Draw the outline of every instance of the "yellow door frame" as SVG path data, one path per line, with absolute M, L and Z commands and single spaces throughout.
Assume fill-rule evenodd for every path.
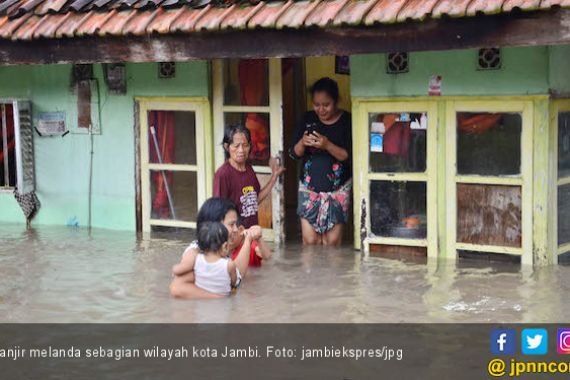
M 423 247 L 427 248 L 428 257 L 436 257 L 438 252 L 438 241 L 437 220 L 438 216 L 437 201 L 437 155 L 438 109 L 437 102 L 432 99 L 418 99 L 408 100 L 393 98 L 385 98 L 383 99 L 353 99 L 353 162 L 354 175 L 353 176 L 355 235 L 354 242 L 356 250 L 362 248 L 368 253 L 370 244 L 381 244 Z M 369 113 L 402 113 L 428 113 L 428 119 L 426 171 L 422 173 L 400 173 L 396 172 L 380 173 L 369 173 L 369 131 L 368 118 Z M 370 182 L 375 180 L 388 181 L 400 181 L 425 182 L 427 187 L 427 203 L 426 207 L 428 228 L 427 226 L 427 239 L 411 239 L 384 237 L 371 237 L 369 232 L 363 242 L 365 247 L 361 247 L 360 225 L 362 212 L 361 205 L 362 200 L 366 200 L 366 231 L 370 231 L 370 199 L 369 194 Z
M 556 256 L 570 252 L 570 243 L 558 245 L 558 190 L 560 186 L 569 185 L 570 183 L 570 176 L 560 178 L 558 171 L 558 114 L 561 112 L 570 112 L 570 99 L 559 99 L 551 101 L 551 123 L 552 127 L 550 136 L 554 152 L 553 155 L 553 165 L 555 172 L 553 185 L 549 186 L 552 190 L 550 194 L 553 201 L 551 206 L 552 208 L 552 234 L 553 243 L 556 248 L 557 254 Z
M 522 264 L 533 264 L 533 229 L 532 222 L 533 218 L 532 197 L 533 147 L 533 101 L 513 100 L 504 97 L 500 102 L 489 100 L 449 100 L 446 104 L 446 123 L 447 178 L 446 182 L 447 216 L 447 245 L 446 252 L 449 257 L 457 257 L 457 250 L 463 250 L 520 255 Z M 457 135 L 456 116 L 457 112 L 513 112 L 520 113 L 522 118 L 521 143 L 521 174 L 516 176 L 491 176 L 457 175 Z M 521 248 L 462 243 L 457 242 L 457 183 L 463 183 L 497 185 L 520 186 L 522 197 L 522 243 Z
M 428 257 L 457 258 L 457 249 L 520 255 L 522 264 L 537 264 L 533 261 L 550 262 L 550 257 L 535 257 L 535 251 L 539 248 L 547 255 L 553 238 L 549 232 L 555 216 L 551 194 L 543 190 L 554 186 L 544 186 L 544 181 L 532 180 L 543 171 L 547 179 L 552 177 L 543 167 L 550 157 L 552 146 L 557 146 L 553 135 L 549 136 L 549 119 L 543 114 L 548 114 L 549 95 L 534 95 L 530 96 L 484 96 L 470 97 L 464 96 L 436 97 L 353 97 L 353 144 L 354 186 L 355 248 L 366 250 L 368 243 L 380 241 L 364 237 L 364 244 L 361 248 L 362 229 L 361 222 L 361 200 L 367 200 L 365 231 L 369 231 L 369 179 L 396 179 L 395 176 L 369 174 L 368 142 L 368 111 L 373 110 L 386 111 L 389 104 L 396 104 L 403 110 L 418 106 L 429 106 L 435 116 L 429 117 L 430 124 L 437 122 L 437 133 L 428 136 L 436 141 L 428 146 L 428 160 L 437 161 L 427 168 L 434 171 L 427 173 L 428 189 L 436 187 L 429 199 L 435 195 L 429 220 L 439 227 L 435 237 L 428 232 Z M 521 142 L 521 172 L 520 176 L 489 177 L 456 175 L 456 111 L 493 112 L 520 112 L 523 119 Z M 456 244 L 456 186 L 457 182 L 522 186 L 522 226 L 523 240 L 520 248 Z M 424 178 L 415 174 L 408 174 L 397 178 L 411 180 Z M 559 101 L 560 107 L 570 107 L 570 100 Z M 534 220 L 544 218 L 543 226 L 533 225 Z M 407 242 L 416 246 L 419 242 Z M 541 247 L 535 247 L 538 241 Z
M 212 60 L 213 113 L 213 121 L 214 129 L 213 133 L 215 150 L 214 156 L 216 168 L 220 167 L 225 160 L 223 151 L 219 145 L 223 139 L 224 129 L 224 112 L 256 112 L 269 114 L 270 122 L 270 149 L 272 157 L 280 156 L 283 162 L 283 126 L 282 95 L 282 82 L 281 59 L 277 58 L 268 59 L 269 67 L 268 79 L 269 83 L 269 106 L 246 106 L 224 105 L 223 59 Z M 283 206 L 284 202 L 282 184 L 279 180 L 275 185 L 271 194 L 272 206 L 272 229 L 263 229 L 264 238 L 278 243 L 284 236 Z M 271 175 L 271 169 L 267 166 L 254 166 L 254 171 L 259 174 Z
M 198 209 L 212 191 L 213 172 L 212 131 L 210 112 L 210 104 L 208 98 L 204 97 L 136 97 L 135 101 L 139 104 L 140 140 L 140 155 L 142 218 L 143 231 L 150 232 L 152 225 L 174 227 L 195 228 L 197 223 L 185 221 L 152 219 L 150 213 L 151 202 L 150 185 L 150 171 L 160 169 L 193 172 L 197 173 L 197 193 Z M 158 164 L 149 162 L 148 119 L 147 113 L 152 110 L 171 111 L 183 111 L 194 112 L 196 120 L 196 165 L 178 164 Z

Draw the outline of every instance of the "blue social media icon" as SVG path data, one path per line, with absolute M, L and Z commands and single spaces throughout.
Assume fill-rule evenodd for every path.
M 490 338 L 490 349 L 492 354 L 497 355 L 514 355 L 516 351 L 516 334 L 515 330 L 511 329 L 495 329 L 491 331 Z
M 548 332 L 544 329 L 535 329 L 523 329 L 521 335 L 521 341 L 522 353 L 526 355 L 545 355 L 548 350 Z

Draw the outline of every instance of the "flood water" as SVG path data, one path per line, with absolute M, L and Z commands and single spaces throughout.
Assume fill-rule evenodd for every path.
M 348 247 L 340 249 L 307 248 L 297 244 L 288 244 L 275 250 L 274 257 L 261 268 L 251 268 L 239 292 L 227 300 L 185 301 L 170 299 L 168 291 L 171 266 L 179 261 L 181 254 L 192 238 L 192 232 L 156 236 L 138 239 L 134 233 L 103 230 L 76 229 L 65 227 L 37 227 L 28 231 L 21 225 L 0 224 L 0 322 L 252 322 L 257 323 L 286 322 L 566 322 L 570 312 L 567 295 L 570 288 L 570 266 L 553 266 L 531 271 L 511 263 L 493 264 L 469 261 L 420 264 L 366 257 Z

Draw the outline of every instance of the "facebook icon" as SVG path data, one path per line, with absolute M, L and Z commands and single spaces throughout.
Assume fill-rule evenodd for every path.
M 514 355 L 516 351 L 516 332 L 512 329 L 495 329 L 491 331 L 490 337 L 490 341 L 491 353 L 495 355 Z

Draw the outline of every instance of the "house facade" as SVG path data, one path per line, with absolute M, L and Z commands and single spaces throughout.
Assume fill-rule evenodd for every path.
M 212 192 L 213 173 L 225 160 L 220 145 L 225 124 L 246 124 L 254 137 L 252 161 L 261 183 L 269 177 L 268 157 L 279 156 L 289 169 L 268 201 L 261 205 L 260 220 L 268 237 L 281 242 L 295 231 L 296 170 L 286 153 L 297 121 L 311 107 L 306 90 L 318 77 L 331 76 L 340 83 L 342 108 L 353 114 L 353 240 L 355 248 L 380 256 L 416 256 L 437 259 L 464 256 L 507 258 L 533 265 L 553 264 L 570 252 L 570 43 L 564 28 L 570 17 L 562 2 L 468 1 L 334 1 L 227 4 L 178 2 L 10 1 L 0 2 L 0 97 L 2 109 L 2 167 L 0 187 L 0 223 L 26 223 L 26 217 L 13 192 L 34 193 L 41 204 L 32 224 L 83 226 L 136 231 L 194 227 L 197 208 Z

